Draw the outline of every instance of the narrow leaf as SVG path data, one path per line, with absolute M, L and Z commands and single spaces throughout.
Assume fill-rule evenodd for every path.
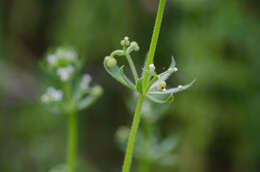
M 179 92 L 187 89 L 192 86 L 192 85 L 195 81 L 194 79 L 192 82 L 186 85 L 177 87 L 175 88 L 168 89 L 165 91 L 149 91 L 148 94 L 153 95 L 160 95 L 171 94 Z
M 135 90 L 132 86 L 127 83 L 122 76 L 121 76 L 119 67 L 117 66 L 113 66 L 115 67 L 110 68 L 105 64 L 105 60 L 104 62 L 104 67 L 107 72 L 116 80 L 127 87 L 131 89 Z
M 120 74 L 122 78 L 127 84 L 127 85 L 131 87 L 131 89 L 135 90 L 133 89 L 135 89 L 135 85 L 130 81 L 126 75 L 125 75 L 123 70 L 124 66 L 121 66 L 119 70 Z
M 174 98 L 172 94 L 170 95 L 165 99 L 164 100 L 160 99 L 159 98 L 154 96 L 155 95 L 147 95 L 146 97 L 150 100 L 156 103 L 163 104 L 167 103 L 171 103 L 172 102 Z

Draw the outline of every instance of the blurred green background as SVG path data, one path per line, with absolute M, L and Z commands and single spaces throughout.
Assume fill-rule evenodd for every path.
M 38 64 L 45 56 L 48 49 L 63 45 L 75 46 L 82 58 L 86 58 L 86 64 L 83 71 L 92 74 L 95 83 L 100 83 L 104 88 L 105 94 L 93 107 L 79 114 L 79 156 L 83 171 L 119 172 L 122 164 L 124 154 L 120 150 L 115 142 L 115 134 L 118 128 L 123 125 L 129 126 L 132 118 L 131 113 L 127 106 L 126 98 L 130 95 L 129 91 L 111 78 L 103 69 L 103 58 L 115 49 L 120 48 L 120 40 L 126 35 L 139 43 L 141 50 L 133 56 L 137 66 L 142 67 L 145 55 L 148 49 L 155 17 L 158 0 L 7 0 L 0 0 L 0 95 L 1 99 L 0 112 L 0 172 L 45 172 L 60 164 L 65 163 L 66 135 L 66 116 L 50 114 L 40 107 L 39 98 L 42 92 L 42 85 L 45 80 Z M 178 161 L 169 167 L 152 167 L 150 172 L 253 172 L 260 171 L 260 69 L 260 1 L 254 0 L 168 0 L 165 14 L 155 59 L 155 63 L 161 72 L 170 62 L 170 57 L 174 54 L 179 71 L 171 80 L 171 85 L 186 84 L 194 78 L 198 80 L 191 89 L 175 96 L 175 101 L 165 113 L 164 118 L 156 122 L 164 136 L 170 133 L 177 133 L 180 141 L 175 151 Z M 134 172 L 138 164 L 137 159 L 132 166 Z

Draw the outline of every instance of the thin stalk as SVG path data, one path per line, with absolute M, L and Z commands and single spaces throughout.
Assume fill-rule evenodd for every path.
M 138 79 L 138 75 L 134 64 L 130 55 L 131 54 L 126 53 L 126 57 L 128 62 L 133 75 L 136 82 Z
M 128 140 L 127 148 L 124 160 L 123 169 L 122 167 L 122 172 L 129 172 L 130 170 L 133 154 L 134 147 L 136 136 L 138 129 L 141 117 L 141 111 L 144 99 L 144 97 L 143 95 L 139 95 L 137 104 L 136 109 L 134 116 L 130 133 Z
M 68 134 L 67 157 L 67 164 L 68 172 L 75 172 L 76 166 L 76 161 L 77 143 L 77 124 L 76 113 L 72 111 L 68 116 Z
M 158 8 L 157 15 L 153 32 L 152 40 L 150 46 L 149 50 L 148 55 L 146 66 L 146 70 L 149 70 L 149 66 L 152 62 L 153 63 L 154 56 L 157 45 L 158 40 L 161 26 L 162 21 L 163 17 L 164 10 L 165 8 L 166 0 L 160 0 L 159 6 Z M 149 78 L 149 74 L 147 73 L 145 73 L 143 83 L 144 86 L 146 86 Z
M 68 82 L 64 83 L 64 91 L 67 102 L 68 114 L 68 123 L 67 130 L 68 128 L 67 144 L 67 166 L 68 172 L 75 172 L 76 166 L 76 161 L 77 143 L 77 116 L 72 103 L 71 90 L 71 88 Z

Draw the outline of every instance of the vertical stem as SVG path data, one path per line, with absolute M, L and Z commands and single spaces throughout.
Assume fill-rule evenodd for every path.
M 77 124 L 76 113 L 72 112 L 68 115 L 68 136 L 67 158 L 67 164 L 68 172 L 75 172 L 76 166 L 76 156 L 77 148 L 76 150 L 77 144 Z
M 68 123 L 67 130 L 68 128 L 67 145 L 67 166 L 68 172 L 75 172 L 76 166 L 76 161 L 77 143 L 77 118 L 75 110 L 72 103 L 71 102 L 71 88 L 69 83 L 67 82 L 65 83 L 64 84 L 64 91 L 67 102 L 68 114 Z
M 130 133 L 128 141 L 127 148 L 124 160 L 123 169 L 122 167 L 122 172 L 129 172 L 130 170 L 133 154 L 134 147 L 136 136 L 138 129 L 141 117 L 141 111 L 144 98 L 144 96 L 143 95 L 139 95 L 137 104 L 136 109 L 134 116 Z
M 160 30 L 163 17 L 164 10 L 165 8 L 166 0 L 160 0 L 159 6 L 158 8 L 157 15 L 153 32 L 153 34 L 149 50 L 148 55 L 146 66 L 146 70 L 149 70 L 149 65 L 154 62 L 153 61 L 156 48 L 158 39 L 159 37 Z M 146 86 L 148 81 L 149 75 L 148 73 L 145 73 L 144 78 L 143 85 Z

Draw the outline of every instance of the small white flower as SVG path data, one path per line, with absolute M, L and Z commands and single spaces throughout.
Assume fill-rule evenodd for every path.
M 81 89 L 85 89 L 84 90 L 88 88 L 89 84 L 90 83 L 92 79 L 90 75 L 88 74 L 84 74 L 82 78 L 82 80 L 80 84 Z
M 164 88 L 163 87 L 162 92 L 165 92 L 166 90 L 166 88 Z
M 50 102 L 50 96 L 46 94 L 43 94 L 41 97 L 41 101 L 42 103 L 46 103 Z
M 125 36 L 124 39 L 125 41 L 129 41 L 129 37 L 127 36 Z
M 57 71 L 57 75 L 60 76 L 61 80 L 63 81 L 67 81 L 69 78 L 71 74 L 74 70 L 74 67 L 71 65 L 68 66 L 63 68 L 58 68 Z
M 174 72 L 177 72 L 179 70 L 177 69 L 179 68 L 175 67 L 173 68 Z
M 155 65 L 154 64 L 150 64 L 149 66 L 149 70 L 152 71 L 156 70 L 155 69 Z
M 178 88 L 183 88 L 183 86 L 181 85 L 179 85 Z
M 42 95 L 41 100 L 43 103 L 56 102 L 62 100 L 63 94 L 64 93 L 60 90 L 57 90 L 53 87 L 49 87 L 48 89 L 47 87 L 47 91 L 46 93 Z
M 123 37 L 125 38 L 121 41 L 121 45 L 124 46 L 128 46 L 130 44 L 129 39 L 129 37 L 125 36 L 127 37 Z
M 57 56 L 53 55 L 55 54 L 51 54 L 47 56 L 47 60 L 50 65 L 56 65 L 57 63 Z

